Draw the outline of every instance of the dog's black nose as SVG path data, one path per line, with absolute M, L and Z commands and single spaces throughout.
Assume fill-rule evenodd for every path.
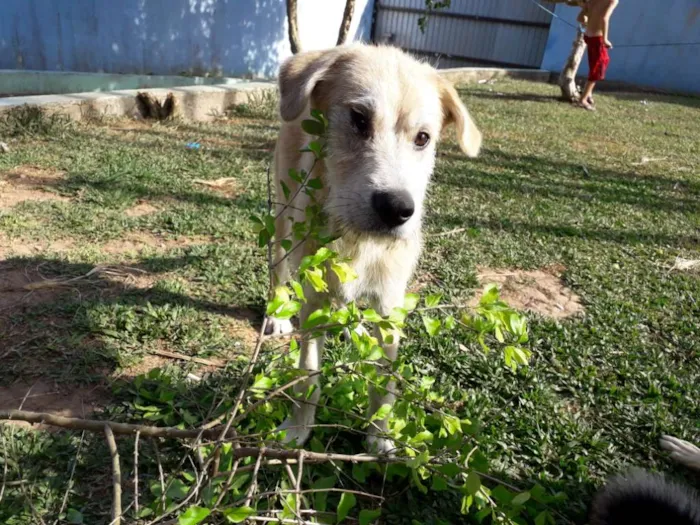
M 409 192 L 405 190 L 398 190 L 394 191 L 378 191 L 373 193 L 371 202 L 373 208 L 383 223 L 390 228 L 395 228 L 407 222 L 414 213 L 415 209 L 414 202 Z

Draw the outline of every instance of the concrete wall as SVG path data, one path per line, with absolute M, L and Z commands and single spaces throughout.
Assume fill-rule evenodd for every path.
M 612 16 L 610 31 L 610 39 L 615 47 L 611 51 L 611 62 L 608 72 L 608 79 L 681 92 L 700 93 L 700 45 L 680 46 L 624 47 L 628 45 L 668 43 L 700 42 L 700 0 L 622 0 Z M 560 71 L 568 55 L 576 31 L 559 20 L 554 19 L 552 24 L 541 68 Z M 556 14 L 574 24 L 578 9 L 559 4 L 556 9 Z M 588 70 L 586 56 L 579 74 L 587 74 Z
M 290 55 L 287 33 L 285 0 L 0 0 L 0 69 L 15 69 L 146 74 L 220 74 L 232 76 L 248 75 L 258 77 L 274 76 L 281 60 Z M 299 0 L 299 22 L 302 44 L 305 49 L 318 49 L 335 45 L 345 0 Z M 359 39 L 369 39 L 374 0 L 357 0 L 350 36 Z

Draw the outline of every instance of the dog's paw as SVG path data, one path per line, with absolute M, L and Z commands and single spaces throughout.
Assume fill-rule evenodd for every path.
M 291 419 L 287 419 L 276 429 L 278 432 L 283 431 L 287 432 L 282 440 L 283 444 L 299 447 L 303 446 L 305 442 L 310 438 L 311 430 L 307 425 L 299 425 Z
M 660 443 L 662 448 L 670 452 L 670 457 L 676 461 L 690 468 L 696 469 L 700 469 L 700 448 L 684 440 L 670 436 L 665 435 L 661 438 Z
M 294 328 L 290 320 L 284 320 L 278 319 L 274 317 L 269 317 L 265 329 L 265 335 L 282 335 L 290 333 L 294 331 Z
M 371 434 L 367 436 L 367 451 L 372 454 L 394 456 L 397 448 L 393 440 Z

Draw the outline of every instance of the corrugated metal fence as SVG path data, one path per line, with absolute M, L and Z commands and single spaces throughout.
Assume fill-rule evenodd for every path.
M 450 7 L 427 13 L 424 0 L 377 0 L 373 35 L 375 41 L 391 43 L 417 55 L 426 57 L 437 67 L 491 66 L 497 67 L 540 68 L 548 36 L 552 16 L 529 0 L 452 0 Z M 428 14 L 427 28 L 423 34 L 419 27 L 419 19 Z M 547 2 L 542 2 L 543 6 L 551 10 L 555 7 Z

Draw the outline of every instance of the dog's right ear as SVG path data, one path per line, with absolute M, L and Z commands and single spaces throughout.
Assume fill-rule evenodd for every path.
M 280 105 L 280 113 L 283 120 L 292 121 L 298 118 L 307 105 L 317 84 L 322 80 L 338 55 L 338 51 L 333 50 L 313 51 L 300 53 L 291 57 L 282 64 L 279 75 Z

